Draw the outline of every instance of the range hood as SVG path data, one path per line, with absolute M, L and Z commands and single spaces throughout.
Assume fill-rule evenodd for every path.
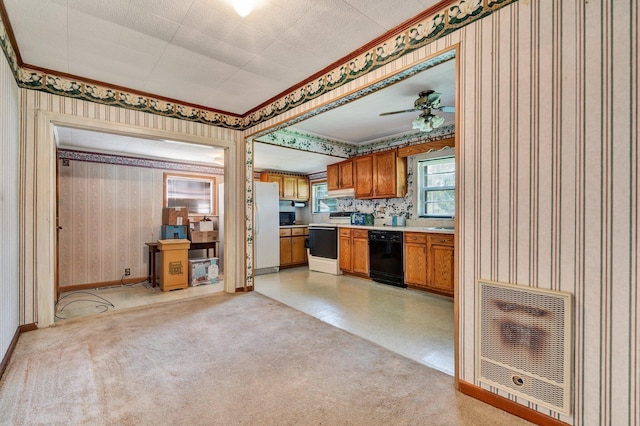
M 355 196 L 355 189 L 353 188 L 347 188 L 349 189 L 345 189 L 333 190 L 327 191 L 327 197 L 330 198 L 354 198 Z

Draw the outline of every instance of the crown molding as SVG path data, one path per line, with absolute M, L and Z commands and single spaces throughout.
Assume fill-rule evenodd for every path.
M 238 115 L 163 97 L 45 69 L 23 63 L 7 15 L 4 3 L 0 0 L 0 45 L 9 63 L 19 87 L 53 94 L 165 116 L 243 131 L 301 105 L 382 67 L 402 56 L 410 53 L 460 28 L 485 17 L 518 0 L 445 0 L 405 23 L 390 32 L 355 51 L 339 64 L 333 64 L 282 93 L 265 105 L 259 106 L 244 114 Z

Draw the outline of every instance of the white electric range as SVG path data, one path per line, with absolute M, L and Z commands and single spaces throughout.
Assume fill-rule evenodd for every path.
M 341 275 L 342 273 L 339 267 L 339 249 L 338 224 L 351 224 L 351 212 L 334 212 L 330 214 L 328 223 L 313 223 L 309 225 L 309 248 L 308 263 L 310 271 L 315 271 L 327 273 L 335 275 Z

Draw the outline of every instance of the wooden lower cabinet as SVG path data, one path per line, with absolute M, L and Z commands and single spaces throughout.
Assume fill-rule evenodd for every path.
M 305 241 L 308 236 L 308 227 L 296 227 L 294 228 L 280 228 L 280 267 L 283 268 L 303 265 L 308 263 L 307 252 L 305 245 Z
M 452 234 L 429 234 L 427 238 L 427 244 L 428 254 L 427 258 L 428 280 L 428 288 L 450 295 L 454 294 L 454 239 Z
M 369 257 L 368 230 L 362 229 L 340 228 L 339 233 L 339 263 L 340 269 L 344 272 L 350 273 L 365 277 L 369 277 Z
M 404 232 L 404 258 L 405 284 L 427 288 L 427 269 L 426 260 L 427 256 L 426 233 L 416 233 Z
M 453 297 L 454 291 L 454 234 L 433 234 L 404 232 L 404 259 L 405 283 L 420 288 Z

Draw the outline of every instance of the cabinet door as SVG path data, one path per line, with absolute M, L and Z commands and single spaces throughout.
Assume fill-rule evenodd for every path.
M 336 164 L 328 165 L 327 168 L 327 186 L 328 190 L 336 190 L 340 188 L 340 174 L 339 165 L 337 162 Z
M 282 176 L 269 174 L 267 177 L 267 182 L 274 182 L 278 183 L 279 187 L 279 198 L 283 198 L 283 181 Z
M 283 194 L 281 198 L 288 200 L 292 200 L 296 198 L 297 186 L 297 178 L 290 176 L 282 176 L 283 184 Z
M 404 259 L 405 283 L 422 287 L 426 287 L 427 283 L 427 262 L 426 243 L 415 243 L 405 242 L 404 249 Z
M 352 258 L 351 237 L 341 236 L 339 238 L 339 265 L 340 269 L 344 271 L 351 272 L 352 268 L 351 262 Z
M 353 238 L 352 243 L 352 272 L 362 274 L 368 276 L 369 274 L 369 250 L 368 239 L 360 238 Z
M 284 266 L 288 265 L 292 263 L 292 250 L 291 237 L 281 237 L 280 240 L 280 266 Z
M 454 273 L 454 249 L 452 245 L 435 243 L 430 245 L 428 258 L 429 268 L 429 287 L 439 291 L 453 295 Z
M 307 261 L 305 242 L 306 237 L 302 236 L 291 237 L 291 263 L 296 264 L 306 263 Z
M 342 162 L 338 164 L 339 168 L 339 175 L 340 181 L 339 185 L 341 189 L 349 188 L 353 188 L 354 184 L 354 175 L 353 160 Z
M 296 199 L 300 201 L 308 201 L 310 197 L 309 184 L 309 180 L 306 178 L 298 178 L 296 179 L 297 183 L 297 194 Z
M 396 165 L 396 150 L 392 150 L 374 154 L 373 182 L 374 192 L 373 196 L 380 197 L 387 197 L 392 198 L 397 196 Z
M 365 198 L 373 196 L 373 157 L 370 155 L 356 158 L 353 161 L 355 177 L 355 194 L 356 198 Z

